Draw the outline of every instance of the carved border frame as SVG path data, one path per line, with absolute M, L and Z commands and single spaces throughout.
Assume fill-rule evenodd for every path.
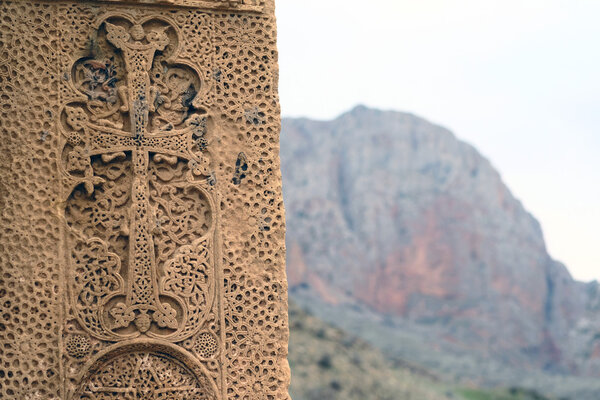
M 234 11 L 239 11 L 257 13 L 264 13 L 264 8 L 260 4 L 261 0 L 250 0 L 253 4 L 249 4 L 248 0 L 239 0 L 235 1 L 227 0 L 78 0 L 81 1 L 88 1 L 97 3 L 120 4 L 137 5 L 178 7 L 193 8 L 209 10 Z

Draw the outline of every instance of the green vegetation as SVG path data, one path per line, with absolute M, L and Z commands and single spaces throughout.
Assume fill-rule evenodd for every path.
M 458 391 L 460 395 L 462 395 L 465 400 L 552 400 L 534 391 L 520 389 L 518 388 L 512 388 L 504 391 L 486 391 L 479 389 L 463 389 Z

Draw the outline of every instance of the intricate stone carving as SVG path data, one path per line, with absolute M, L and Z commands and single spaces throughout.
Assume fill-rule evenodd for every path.
M 63 152 L 66 194 L 66 217 L 71 254 L 68 258 L 72 304 L 81 326 L 97 339 L 114 341 L 130 339 L 140 335 L 177 341 L 186 339 L 200 328 L 213 302 L 215 290 L 213 239 L 214 204 L 207 180 L 209 162 L 205 152 L 206 115 L 197 98 L 202 82 L 192 67 L 176 63 L 177 39 L 174 27 L 164 20 L 154 19 L 139 21 L 122 16 L 105 19 L 96 36 L 96 49 L 88 56 L 77 61 L 73 69 L 73 82 L 76 89 L 87 98 L 64 105 L 61 125 L 66 142 Z
M 278 110 L 274 7 L 272 0 L 216 2 L 210 1 L 8 0 L 0 2 L 0 122 L 3 132 L 0 163 L 0 301 L 7 316 L 0 326 L 0 398 L 15 399 L 148 398 L 285 399 L 289 376 L 285 358 L 287 338 L 283 237 L 284 225 L 278 158 Z M 111 381 L 113 367 L 127 371 L 134 379 Z M 140 356 L 162 367 L 136 369 Z M 169 381 L 168 373 L 180 380 Z
M 71 74 L 72 87 L 82 98 L 66 103 L 61 114 L 61 130 L 65 139 L 62 158 L 67 250 L 67 279 L 72 309 L 80 328 L 99 341 L 116 342 L 142 337 L 178 342 L 187 339 L 206 325 L 209 313 L 219 313 L 221 308 L 216 302 L 217 277 L 215 259 L 215 207 L 209 169 L 208 143 L 205 137 L 208 115 L 201 103 L 200 94 L 203 83 L 195 69 L 177 59 L 179 38 L 176 28 L 167 19 L 149 18 L 140 21 L 122 14 L 106 18 L 94 34 L 94 46 L 89 53 L 75 62 Z M 122 390 L 134 396 L 144 393 L 160 396 L 154 389 L 168 384 L 157 380 L 157 371 L 130 365 L 139 361 L 138 356 L 118 361 L 131 374 L 150 374 L 154 379 L 151 383 L 133 378 L 127 387 L 115 387 L 116 383 L 97 385 L 106 378 L 107 371 L 99 371 L 82 393 L 81 398 L 102 399 Z M 90 345 L 82 345 L 83 334 L 72 334 L 66 341 L 67 352 L 74 358 L 86 357 Z M 203 397 L 199 391 L 172 388 L 178 395 Z M 216 354 L 222 341 L 212 335 L 212 354 Z
M 194 352 L 199 358 L 204 359 L 209 359 L 214 358 L 217 354 L 219 350 L 218 339 L 213 333 L 207 332 L 201 332 L 189 339 L 184 342 L 184 347 Z
M 162 348 L 160 352 L 143 349 L 138 349 L 134 346 L 124 351 L 114 351 L 101 357 L 89 368 L 89 372 L 81 379 L 81 384 L 72 398 L 78 400 L 140 399 L 149 400 L 214 400 L 218 398 L 217 389 L 201 369 L 191 369 L 179 359 L 186 357 L 181 355 L 174 356 L 169 349 Z
M 66 338 L 65 343 L 66 350 L 68 354 L 72 357 L 77 358 L 83 358 L 89 355 L 91 347 L 90 341 L 88 335 L 76 334 L 71 334 Z

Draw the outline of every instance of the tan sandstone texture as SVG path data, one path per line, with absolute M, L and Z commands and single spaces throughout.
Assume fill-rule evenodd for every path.
M 288 338 L 283 209 L 279 160 L 279 119 L 276 35 L 273 0 L 19 1 L 0 1 L 0 218 L 0 398 L 10 400 L 129 400 L 288 399 L 289 368 L 286 360 Z

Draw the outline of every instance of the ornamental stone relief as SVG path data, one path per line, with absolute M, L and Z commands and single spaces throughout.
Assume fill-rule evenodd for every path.
M 63 194 L 66 252 L 65 256 L 67 291 L 74 320 L 72 332 L 66 341 L 67 353 L 75 358 L 84 358 L 91 345 L 87 341 L 120 342 L 135 339 L 161 339 L 187 347 L 203 359 L 212 359 L 220 352 L 223 342 L 222 333 L 214 322 L 221 317 L 216 292 L 222 285 L 217 283 L 215 244 L 215 194 L 211 184 L 210 160 L 206 136 L 209 116 L 202 102 L 203 82 L 194 67 L 178 59 L 178 33 L 172 21 L 161 18 L 136 19 L 125 14 L 105 18 L 92 36 L 89 53 L 74 62 L 68 80 L 77 100 L 66 103 L 60 114 L 60 129 L 64 139 L 60 166 L 63 176 Z M 145 391 L 155 397 L 169 386 L 169 382 L 156 377 L 162 373 L 139 365 L 140 354 L 113 361 L 107 365 L 120 366 L 134 376 L 127 387 L 95 383 L 109 379 L 104 376 L 93 376 L 80 398 L 104 399 L 124 391 L 135 396 Z M 203 388 L 183 389 L 172 386 L 168 391 L 189 397 Z M 167 369 L 173 362 L 155 360 L 155 364 Z M 149 374 L 153 380 L 138 380 L 137 374 Z M 97 374 L 106 374 L 106 367 Z M 182 387 L 191 388 L 189 381 Z
M 0 329 L 0 398 L 33 400 L 110 399 L 288 399 L 287 329 L 283 210 L 278 155 L 279 114 L 273 1 L 120 0 L 90 1 L 7 0 L 0 3 L 0 121 L 3 131 L 0 166 L 0 266 L 0 302 L 6 310 Z
M 176 350 L 160 345 L 139 345 L 124 349 L 118 355 L 110 357 L 100 357 L 83 379 L 73 398 L 80 400 L 136 399 L 153 400 L 210 400 L 218 398 L 216 386 L 207 377 L 201 369 L 188 367 L 181 359 L 185 360 L 189 356 L 177 354 Z
M 135 338 L 141 335 L 177 341 L 186 339 L 199 330 L 213 304 L 215 291 L 213 194 L 208 180 L 210 162 L 206 153 L 207 117 L 197 98 L 202 85 L 197 72 L 188 66 L 176 63 L 176 34 L 172 26 L 160 20 L 134 21 L 123 17 L 106 19 L 97 33 L 92 53 L 74 64 L 72 75 L 73 88 L 84 96 L 80 101 L 65 105 L 61 118 L 62 134 L 66 140 L 62 160 L 65 182 L 65 217 L 67 224 L 67 241 L 70 252 L 67 256 L 69 290 L 73 309 L 82 328 L 97 339 L 117 341 Z

